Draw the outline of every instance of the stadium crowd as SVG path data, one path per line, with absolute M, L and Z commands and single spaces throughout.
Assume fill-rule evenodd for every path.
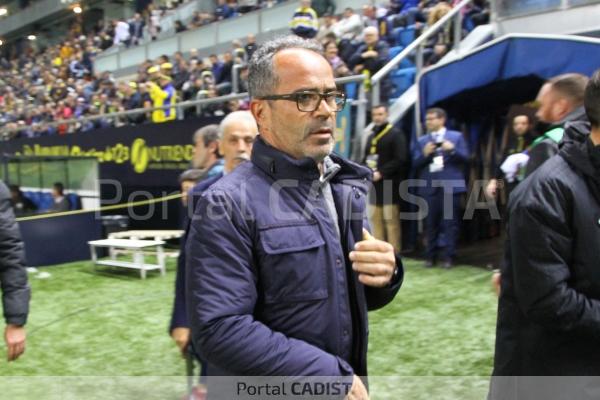
M 111 116 L 70 124 L 48 125 L 48 123 L 82 117 L 97 116 L 135 109 L 164 106 L 182 101 L 215 97 L 233 92 L 234 73 L 237 73 L 237 92 L 246 92 L 248 71 L 245 64 L 257 46 L 253 35 L 248 35 L 245 41 L 233 41 L 231 49 L 219 55 L 213 54 L 203 58 L 194 48 L 187 54 L 162 55 L 155 60 L 148 60 L 139 66 L 137 77 L 129 81 L 116 81 L 110 72 L 97 73 L 94 69 L 94 57 L 103 51 L 124 41 L 129 45 L 139 43 L 146 23 L 150 23 L 156 10 L 167 12 L 168 6 L 158 7 L 150 4 L 144 13 L 138 13 L 129 22 L 114 21 L 88 33 L 82 32 L 79 25 L 73 27 L 63 43 L 38 50 L 30 46 L 12 57 L 0 59 L 0 127 L 4 139 L 84 132 L 100 128 L 150 122 L 162 122 L 177 119 L 177 112 L 184 112 L 185 116 L 221 116 L 247 106 L 246 101 L 231 101 L 224 104 L 213 104 L 194 107 L 182 111 L 175 108 L 119 117 Z M 389 47 L 396 45 L 395 38 L 391 33 L 394 28 L 412 26 L 418 32 L 437 21 L 451 9 L 452 2 L 437 0 L 395 0 L 386 7 L 369 5 L 363 6 L 360 13 L 347 7 L 340 15 L 335 15 L 335 5 L 329 0 L 303 0 L 299 11 L 311 9 L 306 15 L 300 12 L 304 23 L 307 15 L 313 15 L 320 19 L 311 25 L 319 28 L 305 36 L 317 38 L 324 46 L 327 58 L 332 65 L 337 77 L 361 73 L 371 76 L 390 60 Z M 220 0 L 214 15 L 195 13 L 189 26 L 193 28 L 213 21 L 232 17 L 270 4 L 268 2 Z M 447 52 L 451 42 L 451 29 L 446 29 L 428 43 L 426 54 L 427 65 L 437 62 Z M 489 19 L 489 6 L 486 1 L 475 1 L 473 6 L 465 12 L 465 31 Z M 289 23 L 294 33 L 302 22 L 294 21 L 298 16 L 298 10 Z M 179 30 L 188 28 L 182 24 Z M 169 3 L 170 8 L 177 3 Z

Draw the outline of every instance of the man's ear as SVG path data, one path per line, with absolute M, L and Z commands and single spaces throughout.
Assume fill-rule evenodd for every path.
M 250 111 L 254 117 L 260 130 L 260 128 L 264 125 L 263 121 L 265 120 L 266 114 L 268 112 L 267 107 L 266 100 L 252 99 L 250 103 Z
M 217 140 L 210 143 L 209 142 L 208 149 L 209 153 L 212 153 L 216 155 L 216 156 L 220 156 L 219 152 L 221 140 Z

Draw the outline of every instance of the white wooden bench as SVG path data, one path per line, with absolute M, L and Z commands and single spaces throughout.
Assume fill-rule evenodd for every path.
M 162 241 L 181 238 L 185 232 L 184 230 L 129 230 L 127 231 L 122 231 L 110 233 L 108 236 L 109 239 L 141 239 L 139 240 L 149 239 L 157 241 Z M 174 258 L 179 257 L 179 251 L 165 251 L 165 255 Z M 118 251 L 110 251 L 111 257 L 120 252 Z
M 146 271 L 151 270 L 159 269 L 162 276 L 166 274 L 165 265 L 165 256 L 163 248 L 165 241 L 149 240 L 115 239 L 108 239 L 89 241 L 92 259 L 94 266 L 101 265 L 139 269 L 142 280 L 146 278 Z M 144 249 L 151 249 L 155 249 L 154 255 L 156 256 L 157 264 L 148 264 L 144 262 Z M 99 260 L 96 251 L 98 247 L 104 247 L 109 249 L 110 258 Z M 118 260 L 116 256 L 118 250 L 127 253 L 132 254 L 132 261 Z

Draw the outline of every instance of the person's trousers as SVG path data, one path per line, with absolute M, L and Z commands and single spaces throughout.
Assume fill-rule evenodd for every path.
M 387 204 L 385 205 L 370 205 L 371 224 L 372 224 L 373 235 L 376 239 L 383 240 L 391 244 L 396 252 L 401 251 L 402 244 L 401 226 L 400 222 L 399 207 L 397 204 Z
M 461 217 L 460 212 L 460 201 L 462 194 L 457 194 L 449 195 L 447 202 L 449 204 L 444 205 L 444 195 L 441 189 L 435 193 L 424 196 L 428 206 L 428 212 L 425 221 L 425 230 L 427 241 L 425 257 L 429 260 L 434 260 L 439 259 L 445 261 L 452 261 L 456 253 L 456 242 L 458 237 Z

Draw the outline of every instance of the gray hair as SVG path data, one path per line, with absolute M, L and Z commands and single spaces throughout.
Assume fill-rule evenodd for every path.
M 273 59 L 276 54 L 282 50 L 296 48 L 312 51 L 323 56 L 323 47 L 317 40 L 306 40 L 294 35 L 288 35 L 268 41 L 258 47 L 249 62 L 248 90 L 251 97 L 263 96 L 271 94 L 279 83 L 278 76 L 274 73 Z
M 219 126 L 215 124 L 211 124 L 203 127 L 199 129 L 194 133 L 193 140 L 194 143 L 198 143 L 199 140 L 203 140 L 204 147 L 208 147 L 209 144 L 215 142 L 219 139 Z
M 252 125 L 256 127 L 256 122 L 253 116 L 250 111 L 245 111 L 239 110 L 241 111 L 235 111 L 230 113 L 223 118 L 218 128 L 219 139 L 223 139 L 224 133 L 228 126 L 233 123 L 242 121 Z

